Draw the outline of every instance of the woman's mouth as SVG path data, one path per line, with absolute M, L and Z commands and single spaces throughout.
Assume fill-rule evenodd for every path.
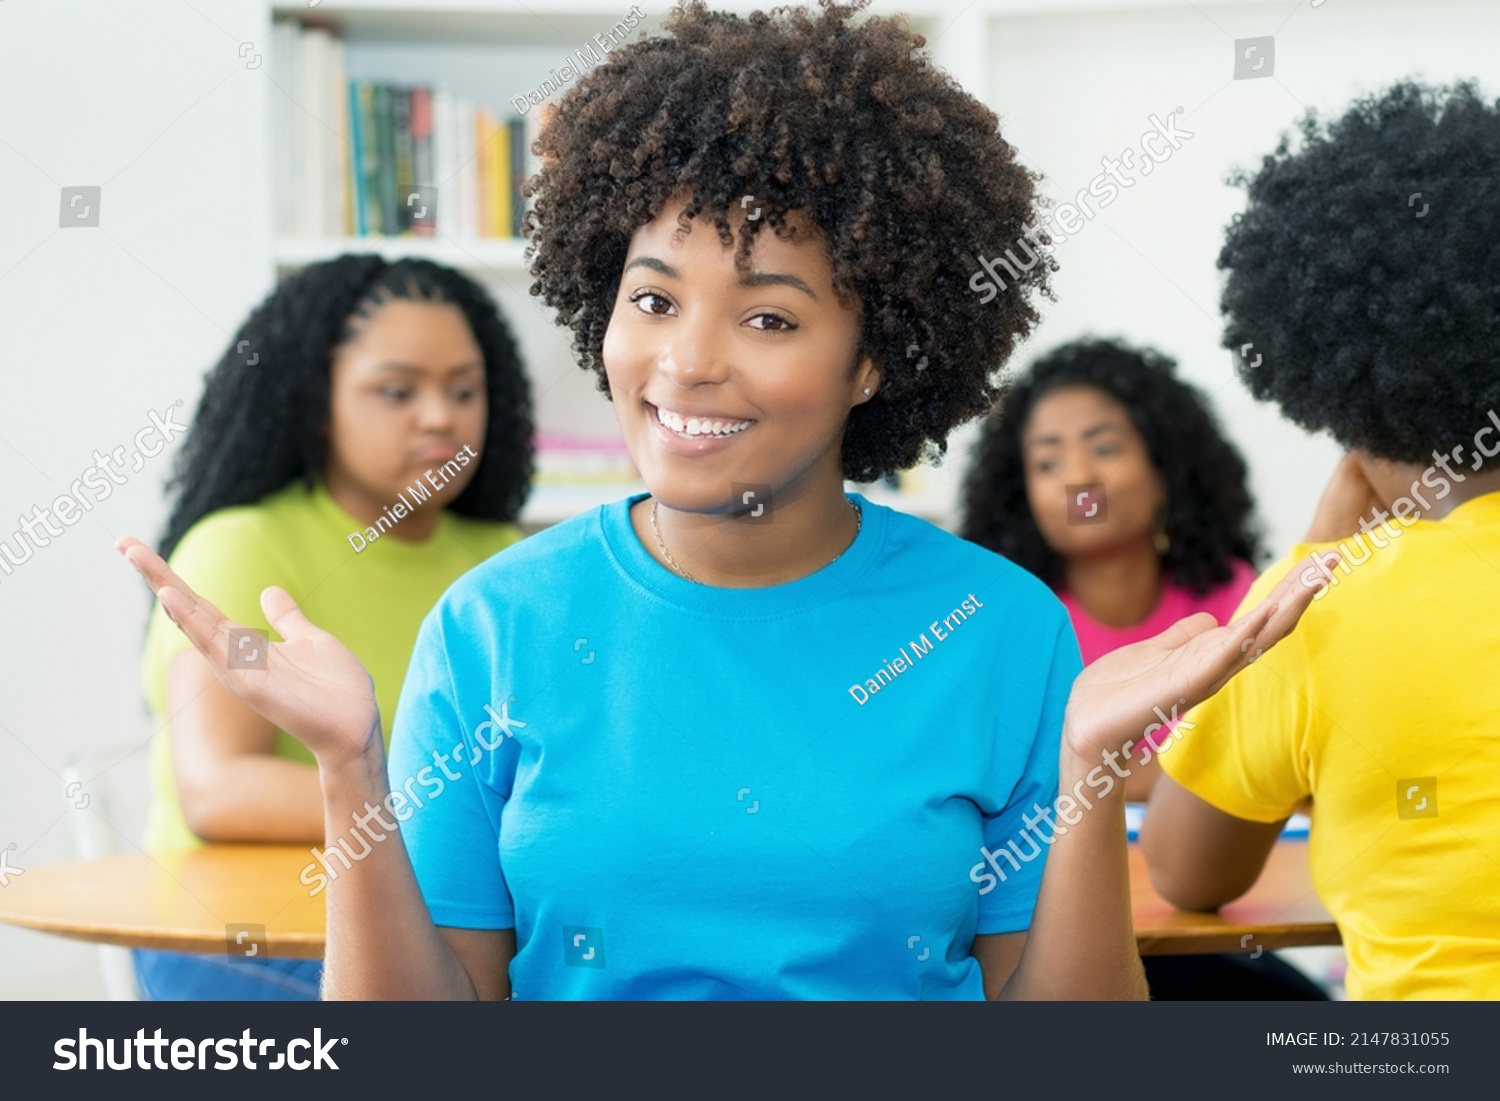
M 755 423 L 753 419 L 739 419 L 715 414 L 673 411 L 647 402 L 659 424 L 670 433 L 683 440 L 725 440 L 743 432 Z

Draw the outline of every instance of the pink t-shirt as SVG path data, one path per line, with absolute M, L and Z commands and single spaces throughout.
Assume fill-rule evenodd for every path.
M 1177 585 L 1169 577 L 1164 577 L 1161 595 L 1157 605 L 1142 622 L 1126 627 L 1116 627 L 1100 623 L 1083 610 L 1069 592 L 1061 591 L 1056 594 L 1068 610 L 1077 636 L 1083 661 L 1087 665 L 1116 649 L 1157 635 L 1181 619 L 1199 612 L 1210 612 L 1222 626 L 1230 621 L 1257 576 L 1254 568 L 1242 559 L 1231 562 L 1233 574 L 1230 579 L 1201 596 Z M 1151 739 L 1155 744 L 1170 731 L 1164 728 Z

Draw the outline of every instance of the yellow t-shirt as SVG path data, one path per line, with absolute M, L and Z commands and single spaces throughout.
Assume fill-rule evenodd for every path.
M 1465 501 L 1444 518 L 1373 530 L 1388 546 L 1346 540 L 1341 547 L 1350 572 L 1334 567 L 1335 585 L 1313 603 L 1290 635 L 1185 718 L 1196 725 L 1160 759 L 1171 778 L 1219 809 L 1248 821 L 1271 822 L 1285 818 L 1309 793 L 1315 798 L 1310 845 L 1311 872 L 1320 897 L 1339 925 L 1349 958 L 1347 989 L 1351 999 L 1500 999 L 1500 492 Z M 1255 605 L 1313 545 L 1305 545 L 1263 573 L 1241 607 Z
M 471 519 L 443 509 L 432 536 L 416 544 L 386 533 L 356 552 L 348 536 L 366 528 L 336 503 L 321 481 L 311 492 L 298 481 L 250 505 L 222 509 L 200 520 L 187 532 L 173 553 L 169 564 L 187 583 L 232 619 L 278 640 L 260 609 L 259 593 L 272 584 L 285 588 L 312 622 L 335 636 L 358 656 L 372 676 L 385 737 L 389 739 L 397 702 L 421 621 L 455 579 L 523 536 L 515 525 Z M 172 660 L 191 645 L 156 604 L 148 627 L 143 660 L 143 688 L 158 729 L 152 747 L 153 798 L 145 840 L 150 851 L 202 844 L 184 820 L 177 797 L 171 754 L 166 680 Z M 285 731 L 277 731 L 275 755 L 312 764 L 313 755 Z

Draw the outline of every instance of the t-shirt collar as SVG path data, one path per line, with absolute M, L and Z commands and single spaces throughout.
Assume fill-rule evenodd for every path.
M 642 493 L 602 506 L 598 514 L 607 550 L 616 567 L 633 583 L 665 601 L 696 610 L 729 614 L 780 614 L 818 604 L 853 591 L 878 558 L 886 538 L 891 509 L 873 504 L 856 492 L 845 495 L 861 509 L 863 519 L 856 539 L 840 556 L 826 566 L 800 579 L 776 585 L 752 588 L 732 588 L 707 585 L 688 580 L 657 561 L 641 543 L 630 521 L 631 506 L 651 495 Z

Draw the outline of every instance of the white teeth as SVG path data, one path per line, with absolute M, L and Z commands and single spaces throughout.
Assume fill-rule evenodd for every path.
M 738 433 L 749 427 L 752 421 L 731 422 L 700 417 L 689 417 L 685 419 L 679 414 L 657 407 L 658 420 L 665 426 L 682 435 L 703 438 L 724 438 Z

